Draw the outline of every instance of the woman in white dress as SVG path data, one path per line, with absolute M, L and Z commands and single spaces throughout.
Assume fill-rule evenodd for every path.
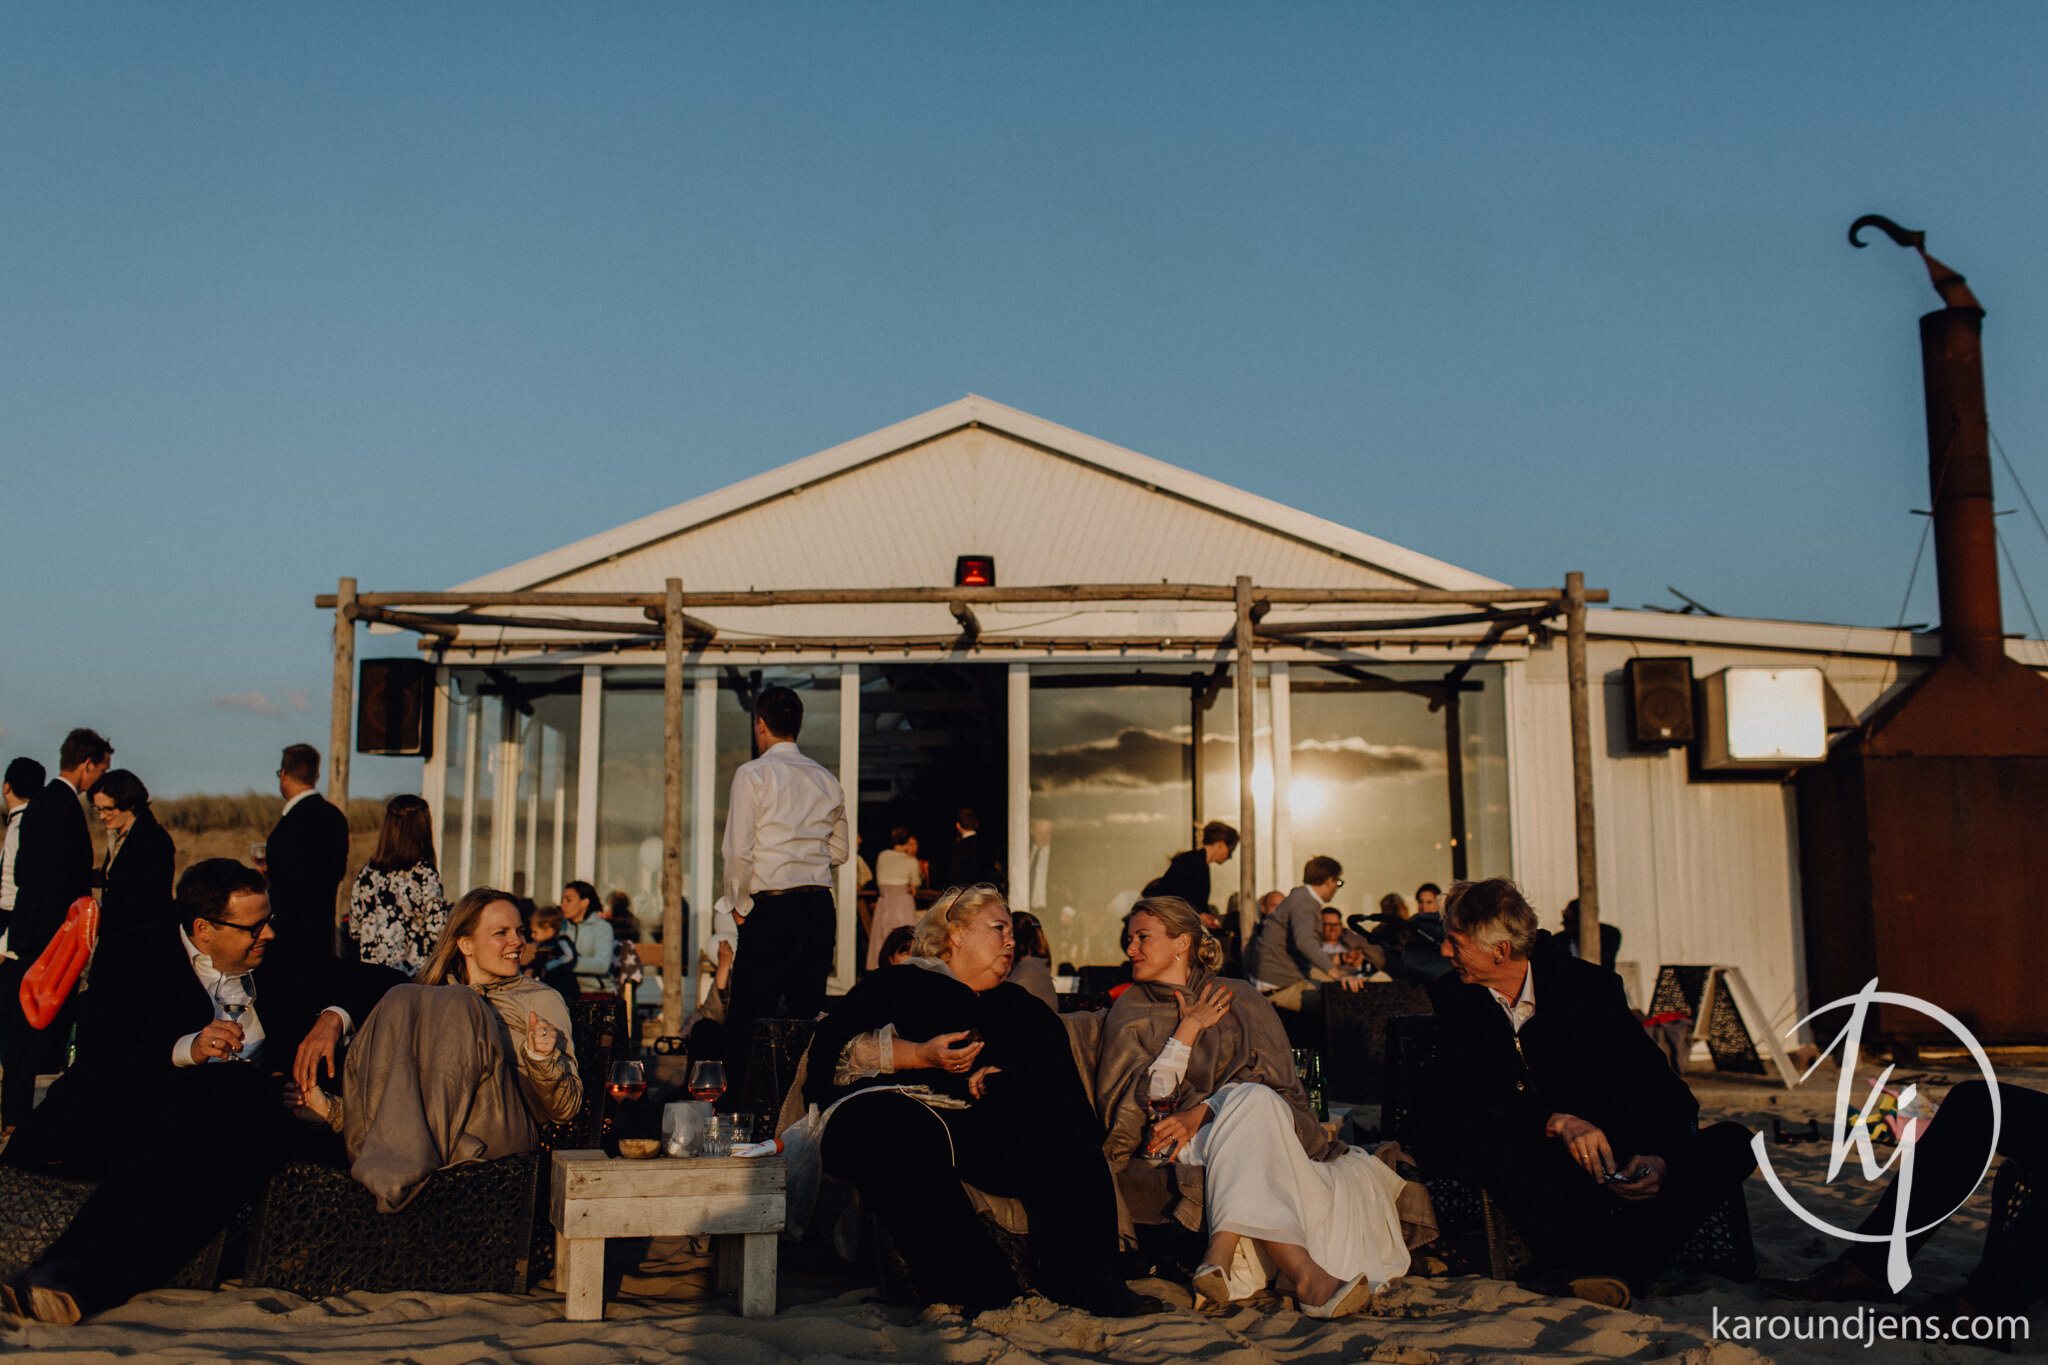
M 1372 1155 L 1327 1138 L 1294 1074 L 1291 1049 L 1273 1007 L 1250 984 L 1215 977 L 1223 952 L 1191 907 L 1176 897 L 1155 897 L 1134 906 L 1128 950 L 1135 980 L 1106 1018 L 1096 1082 L 1097 1107 L 1110 1130 L 1105 1149 L 1134 1219 L 1140 1222 L 1178 1221 L 1210 1239 L 1194 1286 L 1204 1297 L 1225 1304 L 1282 1277 L 1308 1317 L 1342 1317 L 1367 1306 L 1374 1292 L 1409 1268 L 1409 1256 L 1396 1203 L 1405 1181 Z
M 880 852 L 875 869 L 878 898 L 869 931 L 866 967 L 871 971 L 878 967 L 881 946 L 895 928 L 914 926 L 919 918 L 914 892 L 922 881 L 921 866 L 917 858 L 917 840 L 907 828 L 899 826 L 891 831 L 891 847 Z

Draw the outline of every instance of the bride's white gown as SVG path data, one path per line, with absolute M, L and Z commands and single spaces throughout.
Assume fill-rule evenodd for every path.
M 1256 1083 L 1223 1085 L 1207 1101 L 1214 1116 L 1177 1159 L 1205 1168 L 1205 1218 L 1208 1233 L 1231 1232 L 1241 1235 L 1235 1262 L 1228 1270 L 1232 1297 L 1247 1296 L 1273 1281 L 1274 1266 L 1252 1243 L 1256 1239 L 1303 1246 L 1318 1265 L 1343 1282 L 1364 1273 L 1376 1290 L 1408 1270 L 1410 1262 L 1395 1202 L 1403 1186 L 1402 1178 L 1384 1163 L 1357 1147 L 1330 1161 L 1313 1161 L 1303 1152 L 1287 1102 L 1271 1087 Z

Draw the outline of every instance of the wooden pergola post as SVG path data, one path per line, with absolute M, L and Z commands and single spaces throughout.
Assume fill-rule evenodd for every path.
M 1252 593 L 1250 576 L 1238 575 L 1235 581 L 1236 720 L 1238 765 L 1240 781 L 1239 908 L 1240 924 L 1256 925 L 1256 890 L 1255 835 L 1256 816 L 1254 783 L 1255 735 Z
M 684 775 L 682 761 L 685 641 L 682 579 L 666 579 L 663 626 L 664 642 L 664 750 L 662 858 L 662 1036 L 674 1036 L 680 1032 L 686 959 L 683 919 L 683 882 L 681 836 Z M 699 818 L 709 818 L 709 812 L 701 812 Z
M 1569 572 L 1565 581 L 1566 649 L 1571 735 L 1579 917 L 1579 956 L 1595 964 L 1601 961 L 1589 689 L 1586 649 L 1586 591 L 1582 572 Z
M 338 582 L 333 633 L 333 661 L 327 798 L 346 816 L 348 810 L 351 749 L 357 579 L 342 576 Z M 343 951 L 343 902 L 339 894 L 334 908 L 332 929 L 337 953 Z

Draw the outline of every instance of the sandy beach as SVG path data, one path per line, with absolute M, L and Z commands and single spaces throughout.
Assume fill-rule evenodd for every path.
M 272 1361 L 357 1365 L 399 1361 L 435 1365 L 497 1360 L 536 1365 L 682 1360 L 762 1365 L 848 1361 L 973 1363 L 1202 1361 L 1207 1365 L 1323 1365 L 1346 1360 L 1434 1365 L 1473 1360 L 1556 1362 L 1622 1358 L 1642 1362 L 1983 1361 L 1996 1354 L 1976 1346 L 1845 1341 L 1744 1343 L 1715 1339 L 1716 1315 L 1788 1313 L 1804 1321 L 1854 1310 L 1774 1303 L 1749 1286 L 1708 1278 L 1690 1292 L 1616 1312 L 1478 1277 L 1406 1277 L 1380 1296 L 1370 1314 L 1337 1323 L 1313 1323 L 1278 1296 L 1221 1311 L 1193 1309 L 1181 1286 L 1138 1282 L 1178 1305 L 1165 1315 L 1125 1322 L 1103 1320 L 1034 1299 L 976 1318 L 884 1306 L 849 1279 L 792 1271 L 784 1277 L 783 1308 L 773 1319 L 745 1320 L 709 1293 L 706 1257 L 684 1244 L 628 1276 L 602 1323 L 565 1323 L 558 1296 L 357 1294 L 313 1303 L 271 1290 L 159 1291 L 75 1329 L 13 1324 L 0 1333 L 5 1349 L 38 1360 Z M 1795 1093 L 1756 1080 L 1692 1076 L 1707 1116 L 1737 1118 L 1769 1133 L 1773 1116 L 1797 1123 L 1832 1112 L 1835 1072 L 1826 1066 Z M 1783 1208 L 1760 1178 L 1750 1180 L 1748 1199 L 1762 1274 L 1801 1274 L 1837 1249 Z M 1826 1143 L 1773 1146 L 1775 1167 L 1812 1209 L 1848 1227 L 1876 1195 L 1849 1170 L 1834 1188 L 1825 1187 Z M 1958 1283 L 1978 1255 L 1989 1204 L 1988 1183 L 1919 1257 L 1907 1304 Z M 1971 1073 L 1933 1063 L 1899 1073 L 1936 1097 Z M 2036 1309 L 2024 1354 L 2048 1354 L 2048 1314 Z M 2004 1068 L 2002 1079 L 2048 1087 L 2048 1069 Z

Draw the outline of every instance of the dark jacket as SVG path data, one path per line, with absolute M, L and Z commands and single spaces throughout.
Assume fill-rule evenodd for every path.
M 91 893 L 94 869 L 92 840 L 80 796 L 67 782 L 54 777 L 16 817 L 23 821 L 16 864 L 17 901 L 10 927 L 9 946 L 23 964 L 32 964 L 61 925 L 70 906 L 78 898 Z
M 106 869 L 101 901 L 100 937 L 102 944 L 120 943 L 176 924 L 177 917 L 172 907 L 175 848 L 171 837 L 146 807 L 137 813 L 135 821 L 112 863 Z
M 1495 1144 L 1543 1141 L 1545 1124 L 1553 1113 L 1572 1113 L 1605 1131 L 1616 1160 L 1670 1152 L 1692 1134 L 1699 1106 L 1684 1081 L 1676 1075 L 1627 1005 L 1621 981 L 1614 973 L 1570 956 L 1544 934 L 1531 954 L 1536 1012 L 1517 1036 L 1490 990 L 1448 973 L 1429 986 L 1436 1016 L 1446 1140 L 1467 1160 L 1480 1165 Z
M 951 975 L 906 963 L 873 971 L 836 1002 L 818 1025 L 809 1052 L 804 1093 L 807 1100 L 824 1106 L 856 1089 L 877 1085 L 924 1084 L 939 1092 L 968 1100 L 968 1076 L 934 1069 L 880 1074 L 840 1088 L 833 1081 L 839 1055 L 853 1038 L 891 1024 L 901 1039 L 919 1043 L 946 1033 L 978 1029 L 985 1045 L 974 1067 L 998 1066 L 1002 1074 L 990 1078 L 981 1106 L 1017 1115 L 1018 1122 L 1061 1129 L 1083 1123 L 1099 1138 L 1100 1130 L 1060 1018 L 1019 985 L 1007 981 L 978 994 Z
M 289 936 L 294 942 L 294 952 L 332 956 L 338 890 L 347 869 L 349 836 L 346 816 L 317 792 L 311 793 L 285 814 L 267 838 L 266 862 L 271 908 L 276 916 L 281 938 Z
M 1144 888 L 1144 896 L 1171 896 L 1180 898 L 1199 912 L 1208 909 L 1211 888 L 1210 869 L 1206 850 L 1198 847 L 1175 855 L 1170 861 L 1168 869 Z
M 947 885 L 963 887 L 991 881 L 993 877 L 993 862 L 987 836 L 976 831 L 956 840 L 948 851 L 947 868 Z
M 76 1062 L 56 1082 L 8 1147 L 9 1162 L 63 1170 L 68 1152 L 104 1154 L 103 1132 L 132 1133 L 133 1126 L 150 1122 L 150 1097 L 181 1072 L 172 1059 L 174 1043 L 214 1020 L 214 1002 L 194 971 L 176 925 L 149 930 L 125 951 L 99 957 L 79 1006 Z M 278 954 L 282 934 L 253 973 L 255 1009 L 266 1038 L 256 1064 L 266 1073 L 289 1073 L 299 1046 L 323 1009 L 339 1005 L 359 1026 L 386 990 L 405 979 L 399 973 L 376 966 L 340 963 L 331 954 Z

